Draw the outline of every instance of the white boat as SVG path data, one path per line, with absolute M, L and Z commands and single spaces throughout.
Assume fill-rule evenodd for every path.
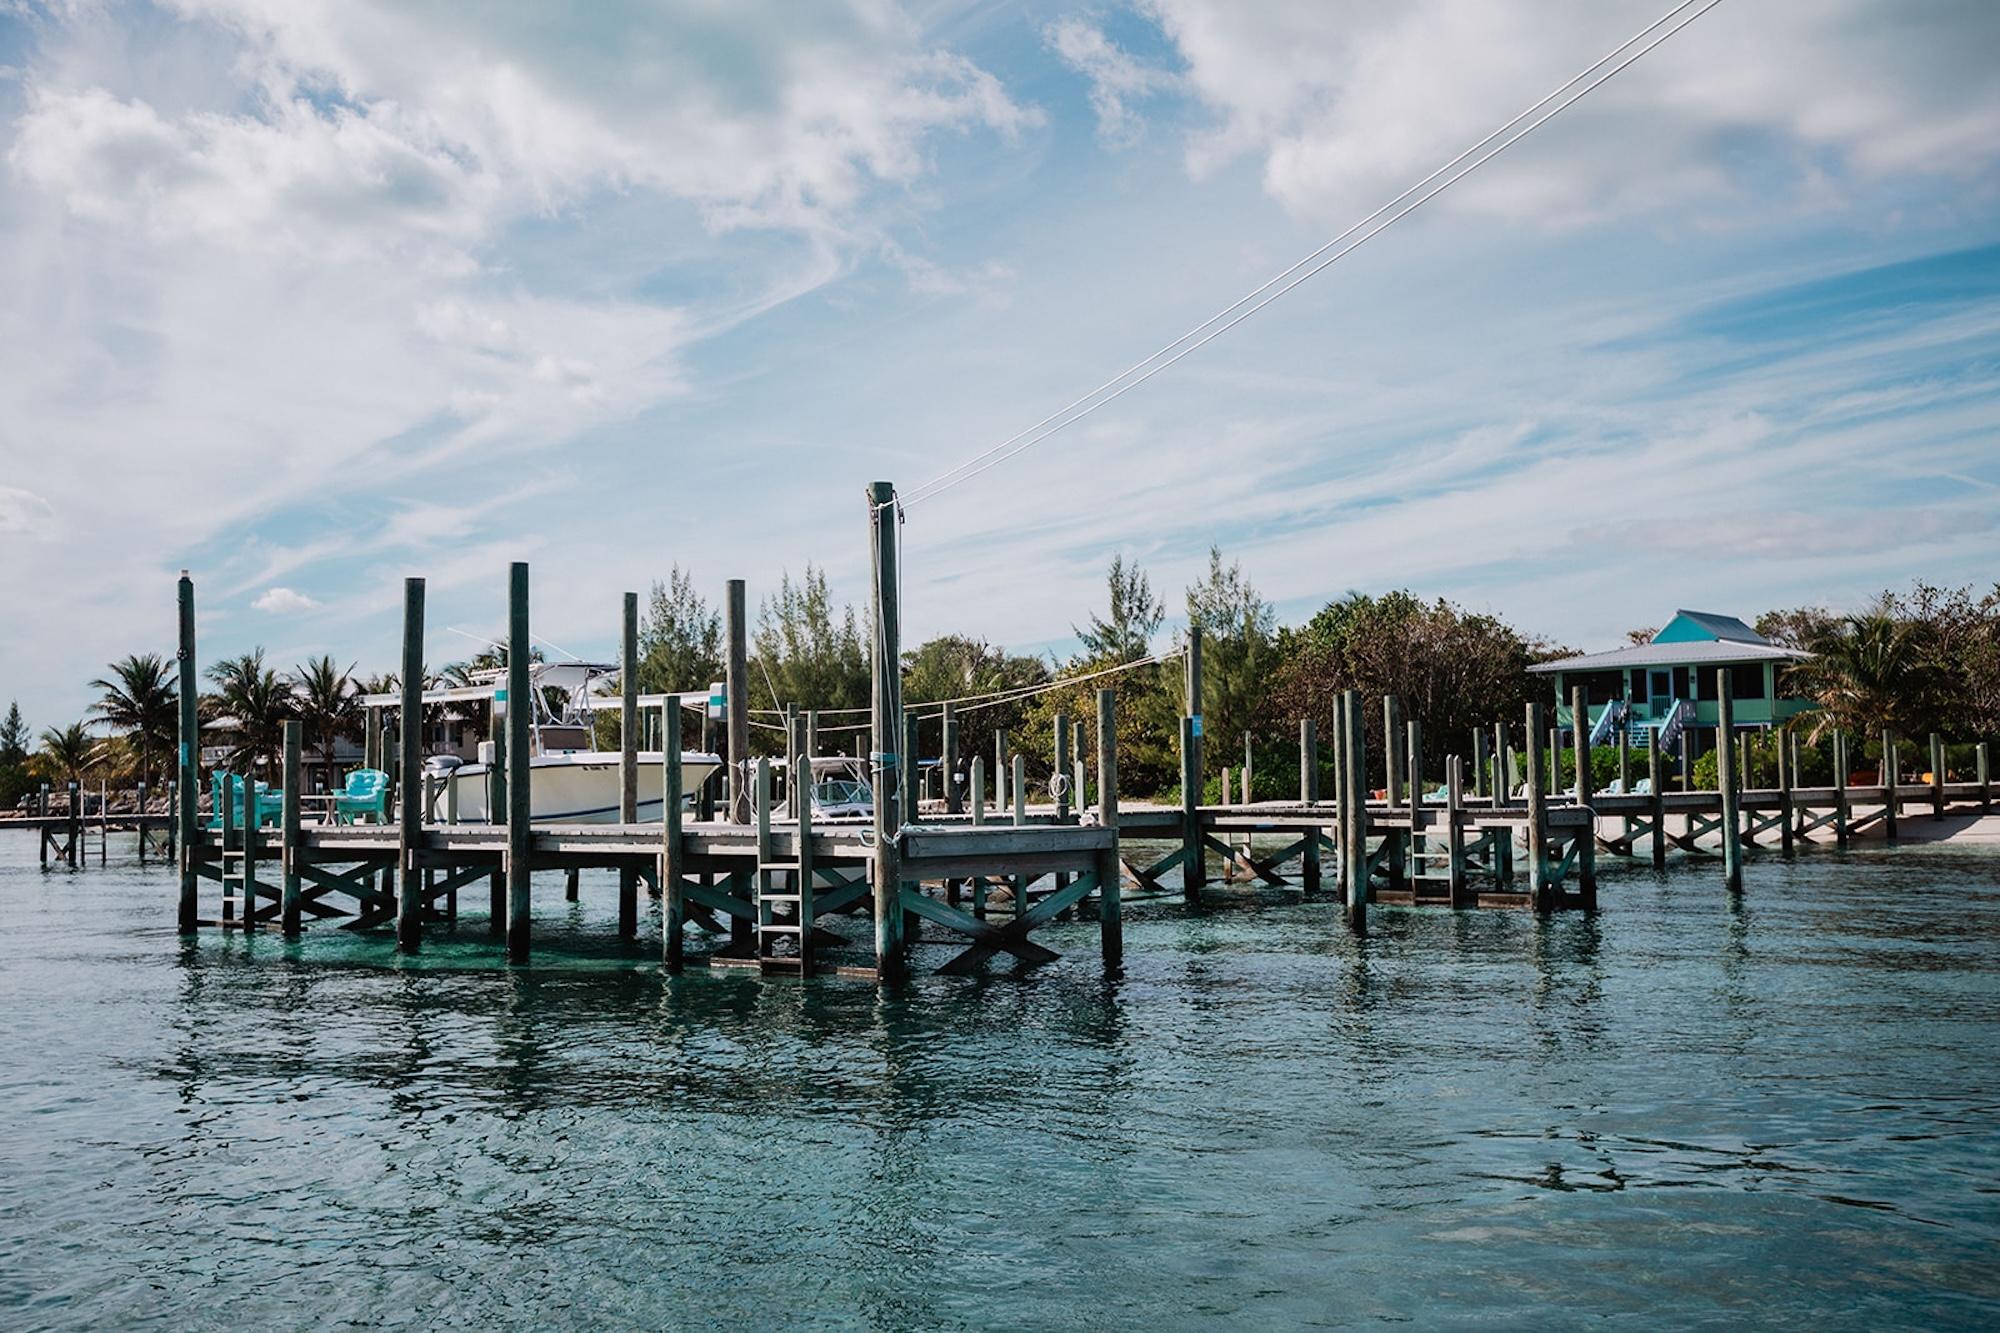
M 617 679 L 616 666 L 583 662 L 553 664 L 536 662 L 530 668 L 532 713 L 529 722 L 531 823 L 619 823 L 620 753 L 591 750 L 593 711 L 622 705 L 619 696 L 598 693 L 598 688 Z M 488 822 L 494 745 L 481 742 L 479 760 L 440 771 L 430 818 L 440 822 L 449 817 L 454 798 L 459 822 Z M 475 673 L 470 684 L 423 691 L 425 705 L 505 700 L 505 670 L 499 668 Z M 638 755 L 637 817 L 640 823 L 662 820 L 662 753 L 657 750 Z M 724 765 L 720 755 L 684 749 L 679 756 L 683 800 L 691 801 L 704 782 Z M 703 690 L 640 697 L 641 710 L 657 710 L 664 705 L 706 708 L 711 692 Z M 369 708 L 398 707 L 399 693 L 365 695 L 362 701 Z
M 530 795 L 531 823 L 619 823 L 619 753 L 572 751 L 530 757 Z M 492 774 L 489 765 L 474 762 L 454 769 L 444 782 L 455 785 L 458 817 L 461 822 L 487 823 Z M 638 754 L 637 822 L 659 822 L 662 818 L 662 753 L 655 751 Z M 715 754 L 684 751 L 680 757 L 683 793 L 692 794 L 723 764 Z M 440 784 L 431 818 L 442 821 L 450 807 L 444 786 Z
M 865 761 L 843 757 L 816 757 L 811 760 L 813 816 L 815 822 L 855 823 L 872 821 L 874 814 L 873 790 L 869 771 Z

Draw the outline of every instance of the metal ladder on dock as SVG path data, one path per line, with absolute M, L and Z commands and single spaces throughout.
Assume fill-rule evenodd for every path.
M 256 904 L 251 884 L 255 873 L 255 859 L 249 846 L 254 833 L 244 824 L 248 803 L 239 804 L 236 778 L 229 776 L 224 778 L 218 789 L 223 797 L 219 814 L 219 874 L 222 890 L 219 909 L 219 920 L 226 925 L 238 924 L 237 911 L 241 912 L 240 922 L 247 928 L 254 927 Z
M 759 758 L 756 777 L 757 863 L 755 874 L 755 945 L 760 971 L 810 973 L 813 909 L 810 795 L 803 792 L 798 815 L 797 857 L 791 860 L 775 860 L 771 825 L 770 773 L 768 760 Z M 784 954 L 776 950 L 787 940 L 793 941 L 795 951 Z

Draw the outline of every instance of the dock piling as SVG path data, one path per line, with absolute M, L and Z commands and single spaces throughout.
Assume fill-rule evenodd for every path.
M 281 824 L 281 878 L 280 921 L 282 934 L 289 937 L 298 935 L 301 930 L 301 901 L 302 879 L 299 868 L 301 823 L 301 722 L 289 719 L 283 726 L 283 748 Z M 143 846 L 144 835 L 142 827 L 141 840 Z
M 398 872 L 396 910 L 398 948 L 414 953 L 420 949 L 425 904 L 418 855 L 422 839 L 422 792 L 423 786 L 422 717 L 425 581 L 419 577 L 406 578 L 398 731 Z M 245 819 L 246 832 L 258 823 L 253 812 Z
M 506 725 L 507 811 L 506 892 L 508 956 L 513 963 L 527 962 L 531 944 L 531 894 L 532 884 L 531 723 L 529 566 L 524 562 L 512 562 L 509 575 Z
M 1526 704 L 1526 726 L 1529 743 L 1526 748 L 1527 848 L 1529 891 L 1533 910 L 1539 914 L 1551 912 L 1555 905 L 1550 873 L 1548 841 L 1547 804 L 1548 796 L 1540 769 L 1544 755 L 1540 738 L 1551 733 L 1544 725 L 1543 705 L 1538 700 Z
M 1738 773 L 1733 725 L 1733 690 L 1730 668 L 1717 668 L 1717 734 L 1718 786 L 1721 798 L 1720 829 L 1726 888 L 1732 896 L 1742 892 L 1742 857 L 1740 807 L 1742 774 Z
M 619 816 L 621 824 L 630 825 L 638 822 L 638 763 L 640 716 L 638 698 L 638 594 L 627 590 L 622 597 L 620 672 L 620 746 Z M 619 868 L 618 930 L 621 940 L 636 939 L 639 870 L 629 865 Z
M 662 892 L 662 936 L 663 964 L 670 973 L 681 972 L 684 961 L 685 909 L 682 776 L 679 759 L 681 750 L 681 719 L 678 698 L 669 694 L 662 704 L 662 846 L 659 873 Z
M 1305 718 L 1300 720 L 1300 801 L 1309 807 L 1316 806 L 1320 801 L 1318 745 L 1314 719 Z M 1307 831 L 1301 853 L 1301 877 L 1303 894 L 1314 895 L 1320 890 L 1322 869 L 1319 843 L 1320 833 L 1316 827 Z
M 1098 794 L 1098 819 L 1101 826 L 1113 831 L 1114 837 L 1110 845 L 1095 855 L 1099 900 L 1102 959 L 1107 966 L 1122 962 L 1122 864 L 1115 834 L 1119 824 L 1117 785 L 1115 694 L 1111 688 L 1098 690 L 1099 789 Z
M 896 524 L 896 495 L 891 483 L 878 481 L 869 486 L 868 501 L 872 546 L 874 618 L 873 623 L 871 730 L 873 749 L 875 849 L 874 894 L 877 978 L 887 980 L 903 970 L 903 949 L 898 812 L 900 808 L 899 783 L 908 779 L 897 752 L 902 734 Z
M 180 878 L 178 928 L 184 934 L 198 929 L 197 820 L 199 743 L 198 712 L 198 672 L 193 585 L 187 570 L 182 570 L 178 582 L 178 607 L 179 641 L 177 654 L 178 736 L 176 806 L 176 836 Z

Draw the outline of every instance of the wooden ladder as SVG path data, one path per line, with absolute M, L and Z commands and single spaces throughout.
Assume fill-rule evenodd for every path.
M 771 823 L 770 769 L 768 759 L 758 759 L 755 792 L 758 866 L 755 875 L 755 927 L 757 956 L 761 972 L 811 973 L 813 905 L 810 795 L 803 792 L 798 816 L 798 853 L 794 860 L 775 860 Z M 776 946 L 789 939 L 794 943 L 794 952 L 779 953 Z

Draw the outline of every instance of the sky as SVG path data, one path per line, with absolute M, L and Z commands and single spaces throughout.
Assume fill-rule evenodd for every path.
M 1027 427 L 1287 267 L 1662 14 L 1671 0 L 1411 0 L 1403 5 L 1205 0 L 990 5 L 936 0 L 615 0 L 575 7 L 516 0 L 0 0 L 0 688 L 38 728 L 82 716 L 109 660 L 174 647 L 174 578 L 194 573 L 203 662 L 261 646 L 281 669 L 325 652 L 368 673 L 395 667 L 404 576 L 427 578 L 430 662 L 462 659 L 502 627 L 508 562 L 531 561 L 536 633 L 569 653 L 610 653 L 622 594 L 683 567 L 712 598 L 743 577 L 752 603 L 813 562 L 851 602 L 868 597 L 867 483 L 915 488 Z M 1021 651 L 1066 652 L 1122 552 L 1174 608 L 1217 544 L 1293 623 L 1352 589 L 1446 597 L 1579 649 L 1604 648 L 1686 606 L 1743 615 L 1805 602 L 1850 609 L 1884 587 L 2000 580 L 2000 7 L 1983 0 L 1729 0 L 1489 166 L 1238 328 L 1059 436 L 904 511 L 904 641 L 963 632 Z

